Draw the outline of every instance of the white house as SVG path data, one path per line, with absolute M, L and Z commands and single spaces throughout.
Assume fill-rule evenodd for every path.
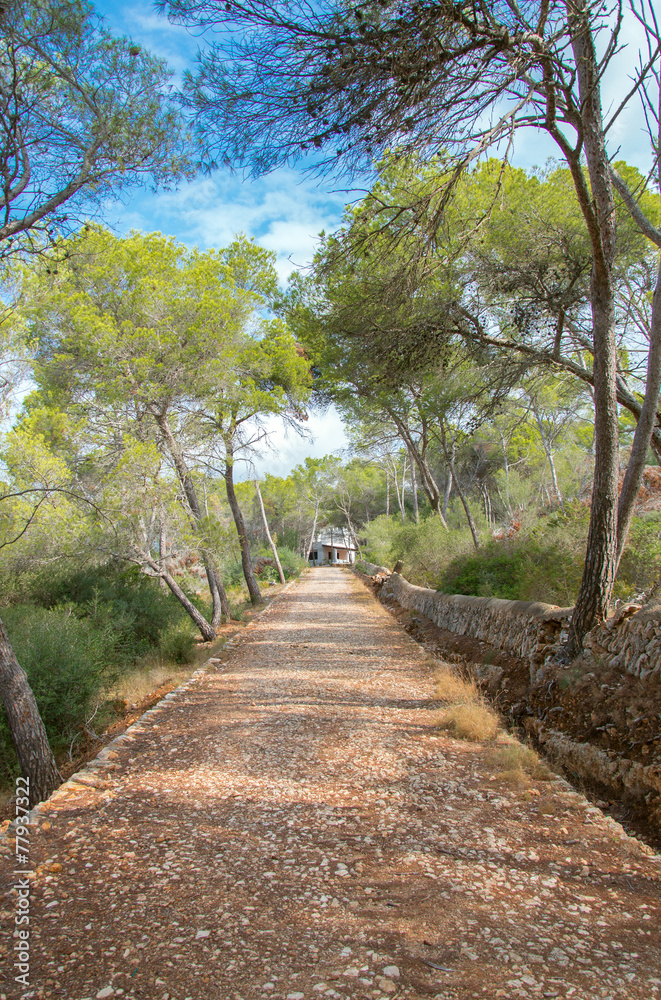
M 348 529 L 336 528 L 328 528 L 318 534 L 311 547 L 308 557 L 312 565 L 330 564 L 347 565 L 354 563 L 356 558 L 356 546 L 351 537 Z

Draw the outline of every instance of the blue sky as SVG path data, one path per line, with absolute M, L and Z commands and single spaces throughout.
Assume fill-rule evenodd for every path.
M 223 170 L 182 185 L 177 191 L 152 194 L 143 190 L 137 191 L 122 204 L 107 204 L 104 214 L 104 223 L 122 234 L 133 228 L 144 231 L 160 231 L 190 245 L 196 245 L 203 249 L 226 246 L 238 231 L 253 236 L 264 246 L 276 253 L 278 271 L 283 282 L 292 271 L 309 264 L 314 252 L 316 237 L 321 230 L 332 231 L 338 227 L 346 203 L 359 195 L 336 190 L 337 186 L 291 169 L 280 169 L 265 177 L 254 180 Z M 166 59 L 178 77 L 193 62 L 200 42 L 183 28 L 173 26 L 155 12 L 151 3 L 138 0 L 128 5 L 104 1 L 95 4 L 113 32 L 130 36 L 154 54 Z M 286 434 L 277 421 L 270 424 L 270 446 L 255 462 L 257 472 L 285 475 L 306 457 L 319 457 L 345 448 L 348 444 L 340 416 L 332 408 L 324 414 L 310 414 L 304 439 L 290 431 Z
M 313 255 L 317 234 L 323 229 L 331 231 L 338 227 L 345 204 L 361 195 L 359 191 L 338 190 L 332 179 L 319 179 L 289 167 L 254 180 L 223 170 L 183 185 L 176 191 L 153 194 L 138 190 L 123 203 L 107 204 L 103 221 L 121 234 L 133 228 L 145 231 L 157 230 L 203 249 L 226 245 L 238 231 L 245 232 L 276 253 L 278 270 L 283 282 L 295 267 L 306 267 Z M 193 62 L 201 40 L 157 14 L 149 0 L 134 0 L 130 4 L 100 0 L 95 5 L 114 33 L 129 35 L 153 53 L 166 59 L 177 79 Z M 274 426 L 270 450 L 257 464 L 257 470 L 282 475 L 308 455 L 321 456 L 347 446 L 346 437 L 339 417 L 332 409 L 324 415 L 312 415 L 307 428 L 313 440 L 305 441 Z M 642 31 L 632 17 L 624 22 L 620 41 L 626 46 L 611 66 L 602 90 L 606 119 L 628 90 Z M 631 109 L 615 124 L 608 147 L 611 153 L 621 148 L 623 157 L 646 172 L 650 161 L 649 144 L 639 106 L 634 102 Z M 552 142 L 533 130 L 517 135 L 515 163 L 524 167 L 541 166 L 558 152 Z

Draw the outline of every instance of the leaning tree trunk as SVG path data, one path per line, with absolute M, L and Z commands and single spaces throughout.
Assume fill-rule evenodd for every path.
M 453 485 L 453 476 L 451 470 L 448 468 L 443 498 L 443 506 L 442 511 L 444 519 L 447 523 L 448 507 Z
M 216 632 L 214 627 L 210 625 L 201 613 L 190 600 L 182 589 L 176 582 L 170 573 L 152 559 L 146 558 L 147 563 L 157 576 L 164 580 L 164 581 L 194 623 L 200 630 L 202 636 L 205 641 L 213 641 L 216 637 Z
M 195 488 L 181 448 L 173 434 L 166 415 L 154 406 L 151 411 L 167 446 L 184 493 L 194 522 L 198 526 L 202 524 L 203 514 Z M 213 627 L 221 625 L 223 614 L 228 621 L 232 618 L 230 604 L 212 555 L 205 547 L 199 551 L 203 559 L 212 601 L 212 623 Z
M 2 622 L 0 620 L 0 694 L 23 776 L 29 779 L 29 797 L 31 806 L 47 798 L 62 780 L 54 759 L 43 722 L 26 674 L 17 660 Z
M 316 505 L 315 510 L 312 528 L 309 542 L 305 558 L 309 562 L 310 555 L 314 541 L 315 536 L 318 517 L 319 504 Z
M 212 601 L 212 613 L 211 624 L 215 627 L 220 625 L 224 616 L 228 622 L 231 618 L 231 610 L 228 598 L 213 558 L 207 549 L 201 551 L 203 559 Z
M 564 652 L 569 659 L 581 652 L 583 638 L 593 625 L 606 618 L 614 581 L 617 545 L 617 499 L 619 451 L 617 401 L 617 359 L 612 265 L 616 245 L 615 206 L 604 135 L 600 95 L 598 62 L 584 0 L 566 0 L 571 42 L 577 69 L 584 145 L 590 182 L 588 191 L 579 156 L 573 154 L 568 161 L 590 238 L 593 262 L 591 280 L 595 422 L 595 468 L 590 518 L 584 570 Z
M 443 513 L 442 495 L 431 472 L 426 456 L 420 454 L 406 426 L 393 411 L 388 412 L 394 422 L 411 458 L 415 461 L 420 477 L 421 486 L 429 502 L 432 509 L 438 516 L 443 526 L 447 531 L 447 523 Z
M 254 483 L 259 502 L 263 524 L 266 536 L 274 558 L 278 572 L 281 584 L 286 584 L 285 576 L 281 565 L 276 546 L 271 535 L 262 498 L 259 482 L 255 479 Z
M 263 599 L 252 566 L 250 546 L 243 516 L 235 491 L 233 477 L 233 454 L 231 443 L 226 443 L 226 455 L 224 476 L 228 501 L 231 509 L 237 532 L 241 553 L 241 558 L 243 571 L 252 604 L 259 604 Z

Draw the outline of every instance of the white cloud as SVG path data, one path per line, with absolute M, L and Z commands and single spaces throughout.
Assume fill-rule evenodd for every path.
M 313 177 L 303 178 L 292 169 L 283 168 L 257 180 L 244 180 L 226 171 L 220 171 L 210 176 L 197 178 L 174 192 L 145 193 L 125 206 L 108 206 L 106 216 L 117 230 L 126 231 L 132 228 L 148 231 L 159 229 L 187 244 L 206 248 L 227 246 L 237 232 L 244 232 L 277 254 L 279 276 L 284 280 L 295 267 L 305 267 L 311 262 L 319 233 L 322 229 L 333 231 L 339 224 L 348 194 L 328 193 Z
M 267 474 L 285 477 L 294 466 L 301 463 L 307 458 L 320 458 L 330 454 L 336 454 L 347 448 L 348 442 L 343 422 L 333 406 L 322 414 L 316 413 L 311 414 L 305 426 L 306 437 L 302 438 L 293 430 L 284 428 L 281 421 L 275 418 L 267 423 L 266 427 L 269 437 L 268 447 L 262 447 L 259 455 L 254 457 L 250 466 L 242 461 L 237 475 L 237 479 L 260 477 Z

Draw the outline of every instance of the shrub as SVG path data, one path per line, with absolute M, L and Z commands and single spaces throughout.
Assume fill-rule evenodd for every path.
M 387 515 L 380 515 L 369 523 L 364 529 L 366 544 L 364 554 L 366 561 L 371 562 L 377 565 L 390 566 L 394 563 L 393 556 L 393 550 L 398 532 L 401 527 L 401 521 L 397 522 L 395 518 Z
M 479 551 L 457 557 L 449 563 L 441 577 L 439 587 L 443 592 L 492 597 L 514 600 L 534 600 L 565 606 L 573 604 L 579 587 L 583 566 L 584 541 L 577 532 L 564 530 L 537 535 L 533 534 L 506 541 L 491 541 Z
M 185 664 L 193 661 L 196 645 L 196 641 L 192 626 L 188 627 L 185 623 L 168 631 L 160 639 L 160 652 L 165 659 L 178 664 Z
M 77 618 L 70 608 L 46 609 L 20 605 L 4 609 L 3 620 L 18 660 L 27 674 L 52 746 L 56 752 L 68 744 L 78 729 L 94 711 L 95 703 L 105 683 L 112 679 L 104 653 L 103 636 L 90 621 Z M 0 718 L 0 765 L 3 780 L 11 777 L 16 767 L 13 746 L 6 719 L 3 712 Z
M 521 587 L 522 565 L 526 555 L 514 548 L 509 551 L 502 549 L 502 543 L 496 543 L 484 548 L 482 552 L 458 557 L 451 562 L 443 574 L 440 585 L 442 592 L 479 596 L 491 596 L 508 599 L 521 599 Z
M 290 579 L 299 575 L 308 564 L 306 560 L 295 551 L 287 546 L 278 546 L 278 554 L 286 579 Z
M 365 528 L 366 544 L 364 555 L 367 561 L 391 567 L 400 559 L 404 564 L 403 574 L 410 582 L 435 588 L 442 573 L 452 558 L 473 549 L 470 534 L 467 529 L 447 531 L 436 514 L 430 514 L 419 522 L 403 524 L 397 516 L 379 516 Z
M 242 564 L 240 560 L 235 560 L 224 565 L 222 571 L 222 577 L 224 586 L 228 588 L 233 587 L 240 587 L 245 586 L 245 580 L 243 572 Z
M 89 618 L 105 637 L 107 655 L 119 662 L 130 663 L 159 646 L 162 633 L 186 619 L 185 613 L 170 593 L 160 586 L 156 580 L 145 575 L 135 566 L 124 567 L 112 562 L 102 566 L 94 567 L 55 580 L 51 583 L 43 582 L 33 598 L 47 608 L 66 603 L 75 605 L 75 612 L 78 617 Z
M 614 591 L 615 596 L 625 598 L 650 588 L 661 576 L 661 514 L 655 512 L 637 516 L 633 520 L 626 546 L 621 559 Z

